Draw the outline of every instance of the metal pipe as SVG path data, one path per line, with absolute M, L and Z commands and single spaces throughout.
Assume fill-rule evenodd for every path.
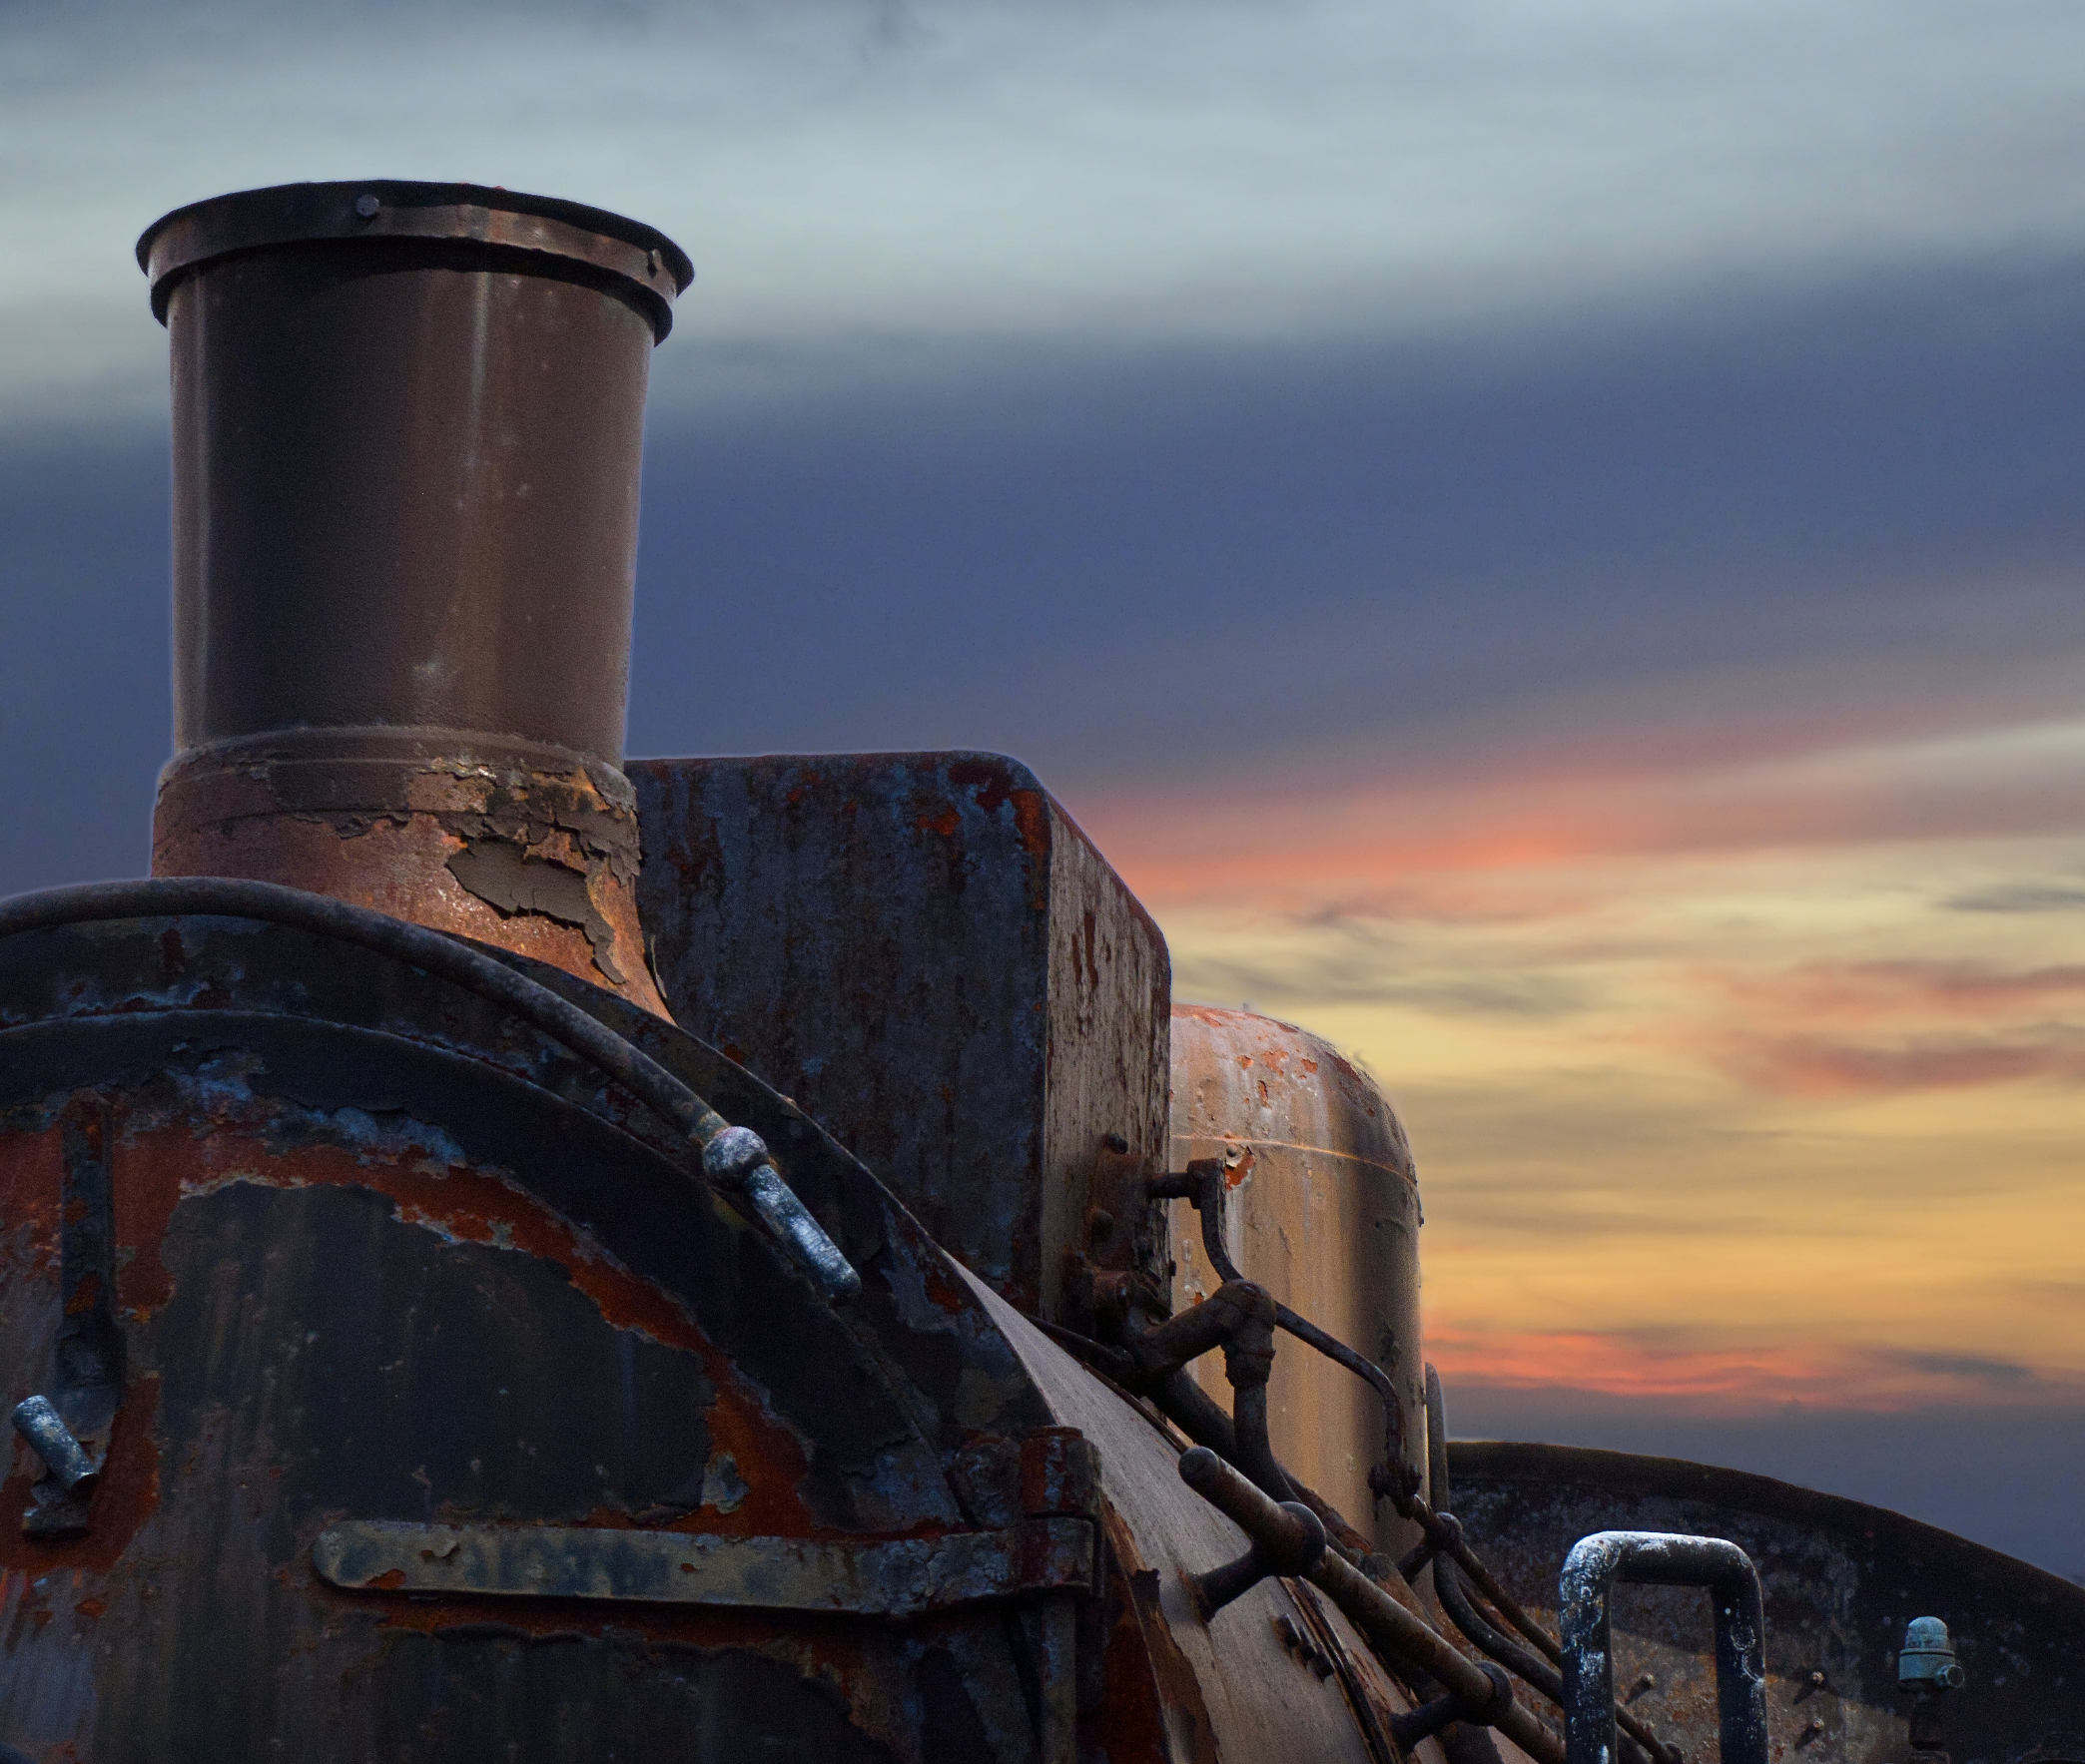
M 1764 1681 L 1764 1622 L 1760 1585 L 1752 1562 L 1738 1546 L 1725 1539 L 1671 1533 L 1608 1531 L 1582 1538 L 1568 1554 L 1560 1578 L 1559 1605 L 1564 1654 L 1563 1682 L 1568 1764 L 1613 1764 L 1617 1749 L 1609 1588 L 1613 1582 L 1707 1587 L 1713 1598 L 1722 1764 L 1767 1764 L 1769 1753 Z
M 1190 1361 L 1219 1346 L 1224 1354 L 1225 1375 L 1233 1390 L 1231 1458 L 1276 1501 L 1294 1499 L 1294 1490 L 1273 1453 L 1268 1429 L 1267 1390 L 1274 1354 L 1272 1339 L 1276 1305 L 1265 1289 L 1245 1280 L 1230 1280 L 1202 1302 L 1155 1325 L 1143 1325 L 1141 1310 L 1132 1302 L 1123 1313 L 1124 1339 L 1148 1387 L 1158 1387 L 1179 1374 Z
M 1313 1511 L 1299 1503 L 1285 1502 L 1276 1507 L 1277 1519 L 1260 1531 L 1250 1533 L 1250 1545 L 1243 1557 L 1188 1577 L 1196 1607 L 1205 1622 L 1261 1580 L 1270 1576 L 1297 1577 L 1309 1574 L 1328 1549 L 1325 1529 Z M 1222 1474 L 1231 1473 L 1211 1450 L 1199 1446 L 1182 1455 L 1179 1466 L 1180 1478 L 1199 1493 L 1215 1486 Z
M 1513 1688 L 1507 1673 L 1495 1664 L 1480 1664 L 1478 1669 L 1490 1679 L 1494 1688 L 1490 1702 L 1474 1709 L 1453 1693 L 1444 1693 L 1411 1712 L 1392 1718 L 1392 1733 L 1408 1749 L 1423 1740 L 1443 1735 L 1452 1726 L 1490 1726 L 1513 1705 Z
M 327 892 L 543 958 L 665 1015 L 645 962 L 634 891 L 639 852 L 633 793 L 622 772 L 644 403 L 650 353 L 693 270 L 670 239 L 632 221 L 584 206 L 467 185 L 373 181 L 285 186 L 224 196 L 168 214 L 138 241 L 155 312 L 169 328 L 173 389 L 175 757 L 163 773 L 154 830 L 155 875 L 241 875 Z
M 1238 1464 L 1236 1433 L 1232 1420 L 1187 1373 L 1179 1371 L 1152 1393 L 1150 1399 L 1162 1414 L 1198 1446 L 1209 1448 L 1228 1463 Z M 1281 1468 L 1295 1500 L 1310 1509 L 1324 1526 L 1332 1546 L 1359 1562 L 1373 1557 L 1374 1545 L 1330 1502 Z
M 1434 1585 L 1442 1608 L 1456 1628 L 1482 1651 L 1520 1677 L 1550 1702 L 1562 1709 L 1564 1698 L 1562 1673 L 1552 1663 L 1525 1648 L 1487 1621 L 1462 1584 L 1460 1566 L 1453 1551 L 1443 1551 L 1434 1561 Z M 1425 1369 L 1429 1431 L 1430 1484 L 1436 1505 L 1445 1508 L 1452 1497 L 1446 1449 L 1447 1433 L 1444 1391 L 1436 1369 L 1430 1364 Z M 1648 1757 L 1655 1764 L 1677 1764 L 1678 1757 L 1646 1723 L 1618 1704 L 1615 1715 L 1628 1740 L 1627 1758 Z
M 1327 1551 L 1306 1577 L 1335 1601 L 1375 1647 L 1400 1662 L 1429 1674 L 1468 1711 L 1486 1710 L 1494 1704 L 1497 1686 L 1488 1673 L 1339 1555 Z M 1293 1520 L 1246 1477 L 1210 1455 L 1189 1454 L 1180 1461 L 1182 1477 L 1252 1538 L 1267 1537 L 1275 1547 L 1292 1537 Z M 1562 1740 L 1532 1713 L 1515 1703 L 1490 1722 L 1539 1764 L 1567 1764 Z
M 1419 1492 L 1419 1478 L 1406 1460 L 1406 1441 L 1401 1410 L 1391 1381 L 1378 1367 L 1277 1303 L 1275 1323 L 1362 1377 L 1378 1392 L 1386 1419 L 1387 1462 L 1369 1479 L 1379 1494 L 1389 1493 L 1401 1514 L 1422 1525 L 1423 1541 L 1400 1565 L 1407 1580 L 1437 1552 L 1451 1555 L 1511 1625 L 1555 1663 L 1562 1657 L 1558 1644 L 1509 1595 L 1465 1541 L 1456 1520 Z M 1222 1242 L 1224 1179 L 1219 1159 L 1193 1159 L 1185 1171 L 1152 1180 L 1148 1189 L 1154 1199 L 1187 1198 L 1197 1211 L 1205 1256 L 1229 1286 L 1241 1279 Z M 1659 1741 L 1645 1728 L 1642 1743 L 1659 1756 Z M 1443 1438 L 1439 1470 L 1446 1478 L 1445 1442 Z
M 516 969 L 448 935 L 333 897 L 246 879 L 159 879 L 66 886 L 0 900 L 0 937 L 76 923 L 192 914 L 256 919 L 349 942 L 442 978 L 528 1022 L 645 1103 L 704 1154 L 706 1176 L 742 1190 L 764 1171 L 774 1176 L 764 1144 L 750 1130 L 733 1128 L 713 1107 L 647 1054 L 588 1013 Z M 791 1193 L 796 1212 L 778 1240 L 831 1301 L 842 1302 L 860 1292 L 860 1276 Z M 715 1171 L 708 1168 L 707 1152 L 721 1138 L 725 1148 Z M 768 1209 L 740 1194 L 763 1220 L 781 1210 L 771 1199 Z
M 1369 1384 L 1383 1404 L 1386 1432 L 1386 1460 L 1369 1471 L 1370 1486 L 1378 1496 L 1388 1494 L 1401 1505 L 1419 1489 L 1419 1476 L 1407 1460 L 1406 1436 L 1401 1407 L 1392 1381 L 1380 1367 L 1277 1300 L 1275 1304 L 1275 1325 Z M 1152 1199 L 1186 1198 L 1197 1212 L 1204 1255 L 1226 1285 L 1243 1279 L 1222 1241 L 1225 1183 L 1220 1159 L 1192 1159 L 1184 1172 L 1154 1179 L 1147 1187 Z

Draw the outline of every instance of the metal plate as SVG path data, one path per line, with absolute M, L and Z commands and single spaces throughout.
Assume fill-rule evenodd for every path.
M 385 1521 L 350 1521 L 326 1529 L 314 1544 L 314 1566 L 328 1582 L 352 1590 L 601 1599 L 726 1606 L 903 1618 L 979 1602 L 1055 1591 L 1093 1591 L 1096 1537 L 1088 1519 L 1053 1518 L 989 1532 L 867 1542 L 764 1536 L 737 1537 L 574 1527 L 448 1526 Z

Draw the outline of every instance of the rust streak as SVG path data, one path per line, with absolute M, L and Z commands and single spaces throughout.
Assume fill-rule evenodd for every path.
M 745 1383 L 733 1363 L 669 1293 L 618 1265 L 561 1216 L 499 1177 L 464 1166 L 404 1165 L 330 1145 L 305 1145 L 286 1155 L 221 1121 L 199 1136 L 187 1124 L 135 1134 L 114 1163 L 121 1245 L 134 1252 L 131 1265 L 118 1279 L 119 1298 L 132 1315 L 146 1315 L 173 1295 L 159 1248 L 178 1204 L 238 1181 L 276 1187 L 332 1186 L 366 1189 L 392 1201 L 397 1219 L 450 1239 L 530 1255 L 557 1265 L 609 1325 L 699 1356 L 716 1396 L 706 1419 L 716 1450 L 733 1454 L 751 1489 L 718 1531 L 796 1535 L 806 1523 L 793 1491 L 809 1469 L 804 1446 Z

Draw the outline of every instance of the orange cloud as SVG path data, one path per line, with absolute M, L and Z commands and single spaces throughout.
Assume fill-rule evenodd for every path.
M 2073 1178 L 2085 1108 L 2085 722 L 1896 741 L 1843 732 L 1809 749 L 1647 740 L 1642 756 L 1555 752 L 1335 786 L 1319 778 L 1100 807 L 1086 819 L 1166 925 L 1183 994 L 1267 1003 L 1367 1060 L 1402 1109 L 1427 1179 L 1430 1352 L 1453 1383 L 1733 1414 L 1787 1404 L 1886 1411 L 1937 1403 L 2044 1403 L 2085 1398 L 2072 1295 L 2085 1288 L 2085 1195 Z
M 1699 1414 L 1737 1414 L 1793 1405 L 1886 1412 L 1969 1398 L 1985 1402 L 2036 1404 L 2076 1400 L 2080 1392 L 2071 1381 L 2050 1379 L 2020 1362 L 1969 1355 L 1884 1351 L 1825 1343 L 1754 1347 L 1693 1347 L 1652 1341 L 1631 1333 L 1567 1332 L 1493 1333 L 1429 1323 L 1425 1352 L 1452 1387 L 1532 1391 L 1572 1390 L 1605 1396 L 1656 1400 L 1668 1408 Z
M 2085 1037 L 2068 1033 L 2040 1041 L 1965 1037 L 1932 1037 L 1878 1045 L 1797 1036 L 1734 1038 L 1718 1049 L 1717 1061 L 1729 1074 L 1753 1087 L 1796 1097 L 1826 1097 L 1954 1089 L 2044 1079 L 2077 1082 L 2085 1078 Z
M 2085 1078 L 2085 1028 L 2064 1018 L 2085 1003 L 2085 963 L 2016 968 L 1970 959 L 1899 958 L 1849 962 L 1811 962 L 1765 974 L 1713 969 L 1700 977 L 1702 985 L 1738 1008 L 1746 1022 L 1703 1039 L 1703 1051 L 1720 1069 L 1751 1087 L 1788 1096 L 1826 1097 L 1952 1089 L 2043 1079 L 2072 1082 Z M 1870 1031 L 1865 1035 L 1830 1033 L 1833 1028 Z M 1964 1020 L 1978 1025 L 1979 1033 L 1958 1028 Z
M 1989 1019 L 2017 1017 L 2024 1011 L 2085 1002 L 2085 964 L 2063 964 L 2013 970 L 1973 960 L 1907 958 L 1856 962 L 1814 962 L 1767 976 L 1724 971 L 1713 975 L 1711 982 L 1740 1003 L 1817 1020 L 1856 1022 L 1935 1016 Z
M 1437 762 L 1388 777 L 1286 778 L 1089 801 L 1081 816 L 1134 887 L 1157 903 L 1231 898 L 1286 906 L 1390 886 L 1422 889 L 1430 879 L 1528 875 L 1612 859 L 1834 850 L 1891 842 L 2018 837 L 2085 830 L 2085 802 L 2074 781 L 2085 752 L 2085 726 L 2054 725 L 1861 745 L 1848 731 L 1828 732 L 1839 743 L 1796 752 L 1756 731 L 1734 731 L 1730 745 L 1649 737 L 1636 754 L 1589 748 L 1493 755 L 1481 764 Z

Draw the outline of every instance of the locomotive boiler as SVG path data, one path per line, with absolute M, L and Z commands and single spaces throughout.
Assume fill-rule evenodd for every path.
M 495 189 L 375 181 L 247 191 L 174 212 L 138 245 L 173 372 L 175 755 L 159 781 L 151 877 L 0 901 L 0 1337 L 14 1427 L 0 1534 L 0 1758 L 46 1761 L 810 1759 L 822 1764 L 1480 1764 L 1960 1758 L 2019 1764 L 2085 1760 L 2085 1590 L 1895 1515 L 1727 1470 L 1527 1445 L 1453 1444 L 1419 1333 L 1418 1184 L 1406 1135 L 1372 1081 L 1296 1026 L 1173 1001 L 1163 936 L 1077 826 L 1018 761 L 974 752 L 639 760 L 622 755 L 645 375 L 693 271 L 671 240 L 614 214 Z

